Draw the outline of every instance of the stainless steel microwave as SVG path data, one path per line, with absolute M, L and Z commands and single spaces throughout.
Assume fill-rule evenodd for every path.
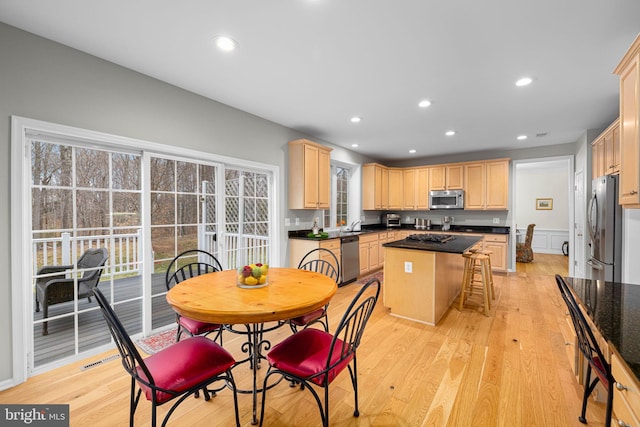
M 446 191 L 429 191 L 429 209 L 464 209 L 464 190 L 450 190 Z

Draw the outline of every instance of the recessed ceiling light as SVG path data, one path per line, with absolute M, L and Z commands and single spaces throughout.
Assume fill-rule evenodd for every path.
M 358 123 L 362 120 L 361 117 L 355 116 L 350 119 L 350 121 L 353 123 Z
M 360 147 L 359 146 L 359 144 L 355 143 L 350 146 L 354 148 Z
M 524 77 L 516 81 L 516 86 L 526 86 L 532 83 L 533 79 L 529 77 Z
M 216 35 L 213 39 L 214 45 L 219 49 L 223 51 L 228 52 L 235 50 L 238 44 L 235 40 L 227 36 L 221 35 Z
M 450 130 L 444 133 L 446 134 L 444 135 L 448 136 L 452 136 L 456 134 L 456 132 L 452 130 Z
M 411 149 L 410 148 L 409 153 L 413 154 L 416 153 L 416 150 L 414 149 Z
M 518 136 L 517 137 L 518 140 L 523 140 L 527 139 L 527 135 L 520 135 Z
M 431 105 L 431 101 L 424 99 L 426 100 L 421 100 L 418 105 L 421 108 L 425 108 L 430 106 Z

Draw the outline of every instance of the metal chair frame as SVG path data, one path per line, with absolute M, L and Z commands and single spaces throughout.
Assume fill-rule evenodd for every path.
M 348 361 L 347 366 L 354 391 L 354 397 L 355 405 L 354 416 L 359 417 L 358 398 L 357 361 L 356 352 L 361 342 L 365 327 L 374 309 L 378 299 L 381 285 L 379 279 L 372 277 L 360 290 L 349 305 L 337 327 L 335 332 L 332 336 L 326 332 L 317 330 L 304 330 L 287 338 L 280 344 L 289 345 L 293 341 L 301 339 L 304 334 L 311 333 L 327 334 L 332 337 L 325 366 L 322 370 L 309 377 L 301 377 L 274 367 L 271 363 L 264 380 L 260 424 L 263 424 L 267 390 L 271 388 L 268 384 L 269 378 L 273 375 L 279 375 L 291 382 L 299 383 L 311 392 L 318 406 L 324 427 L 329 426 L 329 385 L 341 371 L 331 372 Z M 319 395 L 314 386 L 324 388 L 324 406 Z M 332 361 L 332 356 L 339 353 L 339 357 Z M 270 352 L 276 350 L 277 346 Z
M 568 286 L 564 280 L 560 275 L 556 275 L 555 278 L 562 297 L 566 304 L 570 314 L 577 337 L 579 350 L 583 354 L 587 361 L 587 372 L 582 405 L 581 414 L 578 418 L 581 423 L 586 424 L 586 410 L 588 399 L 598 382 L 602 382 L 607 390 L 607 399 L 605 421 L 605 426 L 609 427 L 611 423 L 612 410 L 613 390 L 615 380 L 612 374 L 610 365 L 605 358 L 593 333 Z M 591 382 L 591 374 L 594 370 L 596 374 L 595 378 Z
M 131 376 L 130 401 L 130 416 L 129 422 L 130 426 L 134 426 L 134 416 L 143 390 L 139 386 L 136 394 L 136 383 L 144 385 L 152 390 L 152 426 L 155 427 L 157 422 L 156 411 L 157 407 L 178 398 L 172 406 L 163 420 L 162 427 L 166 424 L 178 405 L 191 395 L 196 395 L 201 389 L 205 389 L 211 384 L 218 381 L 224 381 L 233 392 L 235 411 L 236 425 L 239 426 L 238 402 L 235 384 L 231 371 L 234 365 L 221 374 L 204 379 L 194 386 L 184 391 L 176 391 L 163 388 L 157 386 L 149 369 L 104 295 L 96 287 L 92 291 L 101 308 L 103 315 L 120 354 L 124 368 Z M 157 403 L 157 393 L 165 393 L 173 397 L 163 402 Z M 176 363 L 188 364 L 188 360 L 180 361 L 176 359 Z M 205 401 L 210 399 L 205 393 Z
M 340 280 L 340 267 L 338 259 L 331 250 L 324 248 L 315 248 L 307 253 L 301 260 L 297 268 L 300 270 L 306 270 L 321 273 L 331 278 L 338 284 Z M 329 331 L 327 311 L 329 305 L 326 304 L 320 316 L 305 323 L 301 322 L 295 322 L 295 319 L 290 319 L 288 322 L 293 333 L 297 332 L 300 326 L 306 328 L 315 323 L 320 323 L 326 332 Z M 320 258 L 325 253 L 330 255 L 334 261 L 334 264 Z
M 179 283 L 190 278 L 217 271 L 222 271 L 222 266 L 215 256 L 203 250 L 197 249 L 192 249 L 183 252 L 176 256 L 171 262 L 167 268 L 165 275 L 165 284 L 168 291 L 174 286 Z M 181 335 L 185 333 L 192 337 L 194 334 L 183 326 L 180 321 L 180 315 L 176 313 L 176 319 L 178 326 L 176 334 L 176 343 L 180 340 Z M 212 325 L 212 329 L 200 335 L 205 336 L 216 331 L 215 341 L 222 345 L 222 335 L 223 325 Z M 180 260 L 184 258 L 191 258 L 198 255 L 198 261 L 180 265 Z M 202 257 L 208 258 L 208 262 L 200 261 Z M 171 271 L 175 268 L 175 271 Z

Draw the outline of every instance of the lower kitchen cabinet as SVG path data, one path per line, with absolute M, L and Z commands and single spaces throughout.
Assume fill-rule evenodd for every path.
M 635 380 L 633 375 L 629 372 L 624 363 L 619 358 L 616 353 L 612 353 L 611 358 L 611 362 L 612 374 L 616 381 L 614 386 L 613 409 L 613 425 L 628 426 L 640 426 L 640 384 Z
M 359 249 L 360 275 L 366 274 L 368 272 L 379 268 L 380 266 L 379 252 L 380 248 L 379 237 L 379 233 L 367 233 L 359 236 Z
M 493 252 L 490 256 L 492 270 L 496 271 L 505 272 L 507 271 L 507 265 L 508 237 L 507 235 L 493 234 L 484 235 L 484 250 L 489 250 Z
M 334 239 L 320 240 L 294 239 L 289 239 L 290 246 L 289 265 L 290 268 L 297 268 L 304 255 L 310 251 L 317 248 L 324 248 L 329 250 L 335 254 L 339 264 L 341 257 L 341 243 L 339 238 Z M 335 262 L 330 255 L 324 254 L 319 258 L 326 260 L 336 267 Z

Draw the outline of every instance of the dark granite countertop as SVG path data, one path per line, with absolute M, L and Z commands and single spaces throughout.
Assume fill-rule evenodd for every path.
M 640 285 L 607 282 L 588 279 L 580 279 L 568 277 L 566 281 L 584 307 L 600 333 L 616 350 L 640 382 Z
M 407 249 L 437 252 L 441 252 L 462 254 L 482 239 L 478 237 L 455 235 L 453 239 L 443 243 L 419 241 L 407 239 L 387 243 L 383 244 L 383 247 Z
M 434 225 L 429 230 L 423 229 L 416 229 L 414 225 L 403 224 L 401 227 L 388 228 L 381 224 L 367 224 L 362 226 L 361 230 L 356 232 L 344 232 L 334 231 L 328 232 L 328 237 L 307 237 L 311 231 L 310 229 L 300 230 L 291 230 L 287 233 L 289 238 L 297 239 L 324 240 L 338 238 L 351 235 L 359 235 L 376 232 L 387 231 L 405 231 L 407 230 L 419 232 L 426 232 L 433 231 L 442 232 L 441 225 Z M 459 233 L 495 234 L 509 234 L 510 227 L 462 225 L 452 225 L 449 231 Z

